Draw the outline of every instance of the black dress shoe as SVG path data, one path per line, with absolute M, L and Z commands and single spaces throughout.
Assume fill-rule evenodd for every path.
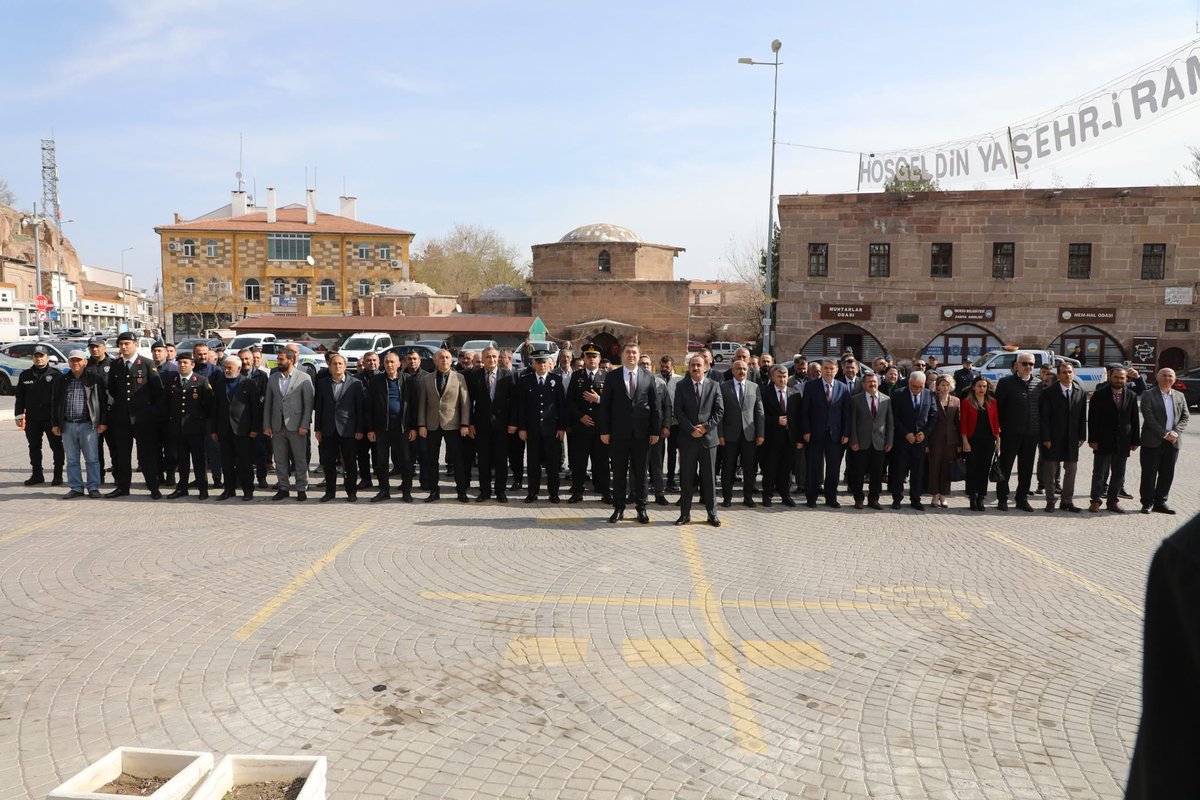
M 1140 510 L 1142 514 L 1147 514 L 1147 515 L 1151 513 L 1151 507 L 1149 506 L 1143 505 Z
M 655 504 L 661 506 L 669 506 L 670 502 L 664 495 L 660 494 L 655 496 Z
M 60 486 L 64 483 L 61 475 L 55 475 L 51 482 L 50 482 L 52 486 Z
M 72 499 L 84 496 L 84 492 L 71 489 L 61 499 Z
M 465 493 L 458 494 L 456 499 L 461 503 L 469 503 L 471 498 Z
M 1165 503 L 1154 504 L 1151 510 L 1155 513 L 1159 513 L 1171 515 L 1175 515 L 1176 511 L 1167 506 Z
M 257 482 L 257 488 L 265 490 L 269 488 L 267 481 L 264 479 Z
M 914 510 L 922 511 L 926 510 L 924 504 L 919 500 L 913 500 L 909 502 L 911 506 Z
M 357 484 L 356 488 L 359 489 L 369 488 L 373 488 L 373 484 L 370 478 L 361 478 Z
M 401 498 L 402 502 L 407 503 L 413 503 L 414 501 L 412 494 L 408 491 L 404 491 Z
M 437 502 L 440 498 L 440 493 L 436 491 L 430 493 L 427 497 L 424 502 L 428 503 Z
M 1118 493 L 1118 497 L 1126 499 L 1132 499 L 1132 495 L 1122 490 Z
M 1008 502 L 1006 498 L 998 498 L 996 507 L 998 511 L 1007 512 L 1009 508 Z
M 214 479 L 212 482 L 212 487 L 218 489 L 223 488 L 223 482 L 219 479 Z
M 1020 510 L 1029 513 L 1035 512 L 1033 508 L 1026 500 L 1022 500 L 1015 503 L 1016 508 Z
M 305 502 L 307 499 L 307 491 L 298 491 L 297 493 L 296 500 L 299 502 Z
M 524 502 L 528 504 L 534 503 L 538 500 L 537 495 L 529 494 L 524 498 Z
M 484 502 L 492 498 L 489 493 L 482 493 L 476 498 L 475 502 Z
M 841 504 L 837 499 L 827 501 L 825 505 L 828 507 L 836 509 L 841 507 Z
M 101 493 L 97 490 L 93 489 L 88 491 L 88 495 L 89 499 L 99 499 L 102 497 Z
M 509 502 L 506 494 L 497 494 L 495 499 L 498 503 L 505 504 Z
M 771 507 L 773 503 L 771 497 L 764 496 L 761 503 L 764 507 Z
M 548 502 L 552 504 L 556 504 L 560 503 L 560 499 L 559 495 L 555 494 L 551 494 L 548 499 Z
M 752 508 L 756 507 L 757 503 L 751 498 L 744 498 L 743 501 L 743 505 L 747 507 Z
M 244 502 L 249 502 L 253 500 L 253 493 L 247 493 L 242 496 L 241 500 Z
M 717 515 L 713 514 L 709 514 L 707 518 L 708 524 L 713 527 L 721 527 L 721 522 Z
M 817 506 L 817 502 L 814 500 L 807 500 L 806 503 L 806 507 L 810 508 L 814 508 Z
M 34 475 L 24 481 L 23 485 L 27 487 L 31 486 L 44 484 L 45 482 L 44 476 L 37 474 L 39 475 Z
M 673 523 L 677 526 L 681 526 L 686 525 L 691 523 L 691 519 L 689 515 L 682 515 Z
M 781 500 L 783 505 L 789 507 L 795 507 L 796 503 L 794 499 L 789 495 L 784 495 Z
M 155 489 L 150 491 L 150 498 L 153 500 L 158 500 L 163 498 L 162 493 L 157 489 Z M 127 490 L 124 494 L 128 494 Z
M 333 492 L 326 492 L 319 498 L 319 502 L 324 503 L 328 502 L 333 500 L 335 496 Z
M 637 521 L 642 524 L 648 524 L 650 521 L 647 511 L 644 509 L 639 509 L 637 512 Z
M 346 497 L 348 503 L 356 503 L 358 498 L 357 499 L 357 494 L 351 494 Z
M 607 521 L 610 523 L 615 523 L 623 519 L 624 512 L 622 508 L 622 510 L 615 510 L 610 516 Z
M 198 500 L 207 500 L 209 496 L 208 490 L 200 490 L 198 493 Z M 153 498 L 153 493 L 151 495 Z
M 894 498 L 891 504 L 892 509 L 899 510 L 902 506 L 902 500 L 898 498 Z
M 883 510 L 881 504 L 877 501 L 867 503 L 869 508 L 876 510 Z
M 273 501 L 279 501 L 288 498 L 291 493 L 287 490 L 283 490 L 281 489 L 275 493 L 271 499 Z
M 724 498 L 721 502 L 722 507 L 728 508 L 732 506 L 732 499 L 728 498 Z
M 390 493 L 382 490 L 375 495 L 375 496 L 371 498 L 370 503 L 376 503 L 384 501 L 390 499 Z
M 235 496 L 235 492 L 226 490 L 216 497 L 216 501 L 223 501 L 231 498 Z
M 183 487 L 179 487 L 181 488 L 177 488 L 168 495 L 167 494 L 167 499 L 176 499 L 180 497 L 188 496 L 189 493 L 187 489 Z
M 1061 509 L 1067 511 L 1071 513 L 1081 513 L 1082 509 L 1072 504 L 1059 506 Z
M 566 502 L 569 504 L 575 504 L 583 501 L 583 497 L 581 493 L 573 492 Z

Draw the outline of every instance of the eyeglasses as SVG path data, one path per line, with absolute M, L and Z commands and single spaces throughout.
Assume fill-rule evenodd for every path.
M 1030 367 L 1034 366 L 1034 362 L 1030 361 L 1026 361 L 1024 362 L 1017 362 L 1019 367 L 1020 366 L 1030 366 Z

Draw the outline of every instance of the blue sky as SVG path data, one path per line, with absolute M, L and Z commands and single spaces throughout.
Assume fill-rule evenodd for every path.
M 302 201 L 306 168 L 316 167 L 319 207 L 335 213 L 342 188 L 359 197 L 359 219 L 417 232 L 417 243 L 460 222 L 495 228 L 528 258 L 530 244 L 552 241 L 578 225 L 604 221 L 629 226 L 649 241 L 683 246 L 676 277 L 723 277 L 731 244 L 760 241 L 766 226 L 770 142 L 771 68 L 738 65 L 741 55 L 768 61 L 772 38 L 782 39 L 778 140 L 858 151 L 933 144 L 989 131 L 1054 107 L 1195 38 L 1196 0 L 971 3 L 819 2 L 353 2 L 182 0 L 49 1 L 5 9 L 6 81 L 0 84 L 0 171 L 24 207 L 41 196 L 39 139 L 56 137 L 65 228 L 87 263 L 115 267 L 125 246 L 130 270 L 148 287 L 159 271 L 155 225 L 200 214 L 227 203 L 244 134 L 244 174 L 265 201 L 266 186 L 277 186 L 281 203 Z M 1100 144 L 1028 176 L 1035 186 L 1084 183 L 1119 186 L 1169 183 L 1200 138 L 1199 97 L 1191 107 L 1111 144 Z M 857 155 L 779 146 L 776 193 L 854 191 Z M 988 188 L 1011 188 L 1008 178 L 989 181 Z

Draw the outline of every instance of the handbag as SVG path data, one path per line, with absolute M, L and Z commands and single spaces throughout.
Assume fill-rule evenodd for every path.
M 950 464 L 950 468 L 949 473 L 951 482 L 958 482 L 965 481 L 967 472 L 966 461 L 965 457 L 960 457 L 953 460 Z
M 994 454 L 989 473 L 989 481 L 995 483 L 1003 482 L 1005 478 L 1001 464 L 999 451 Z

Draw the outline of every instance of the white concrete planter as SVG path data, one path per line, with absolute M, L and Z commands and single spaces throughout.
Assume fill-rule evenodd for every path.
M 47 800 L 111 800 L 119 796 L 96 791 L 125 773 L 140 778 L 161 777 L 170 780 L 148 797 L 152 800 L 183 800 L 213 767 L 213 757 L 211 753 L 128 747 L 118 747 L 47 794 Z
M 231 755 L 227 755 L 220 760 L 192 796 L 191 800 L 221 800 L 233 786 L 270 781 L 289 781 L 302 777 L 306 780 L 297 800 L 325 800 L 327 760 L 322 756 Z

